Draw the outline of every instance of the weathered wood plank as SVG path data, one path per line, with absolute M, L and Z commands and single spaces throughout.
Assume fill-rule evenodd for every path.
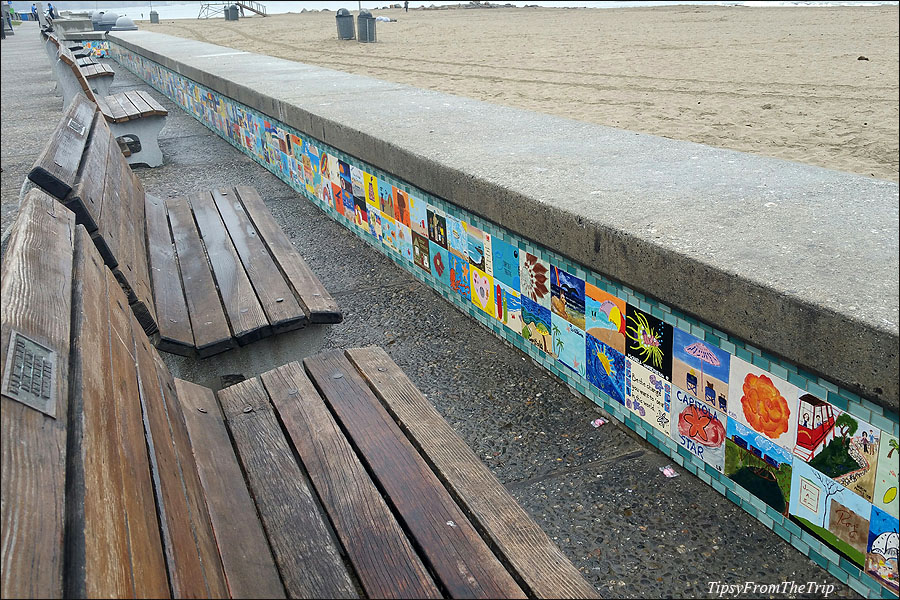
M 168 199 L 166 203 L 175 247 L 197 351 L 202 356 L 209 356 L 229 349 L 235 346 L 222 307 L 190 209 L 185 198 Z
M 123 94 L 128 100 L 133 105 L 139 116 L 146 116 L 152 114 L 153 110 L 147 102 L 135 91 L 128 91 Z
M 341 560 L 339 550 L 325 523 L 308 485 L 278 424 L 262 385 L 258 379 L 251 379 L 220 391 L 218 395 L 239 457 L 254 497 L 288 595 L 294 597 L 344 598 L 357 597 L 351 577 Z
M 206 252 L 231 328 L 233 336 L 241 346 L 271 335 L 271 328 L 248 276 L 209 192 L 199 192 L 189 196 L 189 201 L 192 207 L 200 233 L 206 247 Z
M 255 506 L 247 488 L 236 457 L 218 404 L 212 390 L 176 378 L 177 398 L 182 407 L 186 426 L 225 572 L 229 591 L 233 598 L 285 598 L 285 591 Z
M 93 234 L 95 238 L 99 237 L 102 242 L 96 245 L 107 266 L 113 269 L 119 265 L 119 261 L 125 257 L 121 251 L 119 242 L 121 222 L 125 215 L 123 207 L 123 172 L 116 154 L 118 150 L 111 132 L 109 132 L 110 139 L 107 145 L 108 157 L 106 176 L 104 181 L 103 202 L 98 223 L 98 230 Z
M 70 324 L 75 216 L 39 189 L 26 194 L 9 239 L 0 277 L 0 305 L 2 309 L 2 327 L 0 331 L 0 368 L 5 368 L 12 329 L 56 352 L 56 378 L 52 396 L 54 418 L 3 395 L 0 403 L 0 436 L 3 441 L 0 451 L 3 479 L 0 497 L 3 509 L 0 519 L 0 596 L 7 598 L 63 597 L 63 537 L 65 518 L 65 481 L 68 409 Z
M 223 598 L 228 596 L 223 567 L 220 559 L 201 487 L 180 404 L 172 393 L 167 394 L 152 356 L 153 351 L 146 336 L 140 334 L 140 326 L 133 316 L 132 327 L 135 333 L 141 404 L 145 417 L 145 432 L 160 510 L 164 547 L 174 596 L 181 598 Z
M 441 598 L 440 593 L 397 521 L 299 363 L 293 362 L 262 375 L 261 379 L 312 481 L 364 589 L 370 598 Z
M 332 351 L 304 359 L 305 368 L 357 449 L 373 477 L 387 496 L 407 529 L 415 539 L 424 559 L 452 597 L 504 598 L 526 598 L 524 593 L 498 560 L 432 471 L 368 387 L 356 370 L 341 352 Z
M 492 543 L 502 554 L 506 563 L 514 568 L 519 579 L 525 583 L 529 592 L 539 598 L 600 598 L 598 592 L 587 582 L 569 560 L 501 484 L 402 371 L 380 347 L 346 350 L 347 355 L 391 414 L 408 433 L 476 525 L 489 536 Z
M 143 329 L 148 335 L 157 331 L 157 318 L 152 298 L 152 292 L 147 264 L 146 233 L 144 206 L 144 190 L 121 153 L 116 152 L 110 157 L 111 166 L 116 163 L 121 170 L 121 185 L 119 196 L 122 203 L 119 234 L 120 252 L 118 269 L 113 272 L 126 288 L 131 308 Z
M 104 118 L 94 118 L 90 134 L 78 172 L 73 189 L 64 199 L 65 204 L 74 212 L 78 223 L 84 224 L 89 233 L 97 232 L 103 202 L 103 198 L 109 153 L 110 134 Z
M 145 204 L 146 226 L 149 255 L 149 263 L 160 337 L 157 346 L 161 350 L 190 356 L 194 351 L 194 340 L 184 293 L 182 287 L 164 201 L 150 195 L 145 195 Z
M 118 459 L 114 455 L 109 459 L 120 461 L 122 478 L 117 490 L 106 490 L 106 495 L 119 492 L 123 497 L 128 538 L 128 555 L 124 558 L 129 561 L 130 573 L 137 597 L 154 598 L 170 592 L 155 500 L 143 419 L 135 356 L 134 334 L 143 335 L 140 331 L 132 332 L 132 315 L 125 296 L 111 272 L 105 269 L 110 329 L 108 346 L 111 357 L 111 368 L 108 375 L 112 380 L 112 397 L 92 400 L 102 404 L 104 410 L 110 410 L 108 404 L 116 404 Z
M 134 109 L 129 102 L 126 103 L 122 94 L 109 95 L 104 97 L 105 104 L 109 111 L 107 114 L 104 110 L 104 106 L 100 105 L 101 110 L 108 121 L 117 122 L 124 122 L 130 120 L 131 116 L 134 112 Z
M 92 124 L 96 107 L 81 95 L 76 95 L 69 105 L 47 144 L 27 176 L 30 180 L 49 194 L 63 201 L 75 185 L 77 172 Z
M 235 190 L 246 212 L 272 256 L 278 264 L 297 296 L 311 323 L 340 323 L 343 317 L 335 301 L 293 246 L 285 234 L 276 222 L 256 191 L 248 186 L 237 186 Z
M 79 459 L 70 461 L 67 490 L 69 497 L 67 564 L 67 595 L 81 597 L 131 597 L 135 595 L 134 565 L 130 553 L 131 535 L 127 510 L 134 505 L 134 486 L 124 491 L 123 481 L 133 466 L 123 464 L 122 423 L 128 420 L 129 410 L 119 402 L 121 392 L 113 377 L 113 348 L 106 271 L 98 253 L 82 227 L 76 232 L 75 293 L 73 297 L 75 321 L 73 338 L 80 342 L 72 348 L 72 442 L 69 446 Z M 139 567 L 151 571 L 158 567 L 164 575 L 165 567 L 160 546 L 157 559 Z M 168 584 L 158 586 L 154 591 L 168 597 Z M 140 516 L 136 516 L 135 529 L 140 530 Z M 122 296 L 116 284 L 110 290 Z
M 142 90 L 138 90 L 137 92 L 144 100 L 150 107 L 153 115 L 164 116 L 168 115 L 168 111 L 154 98 L 147 92 Z
M 307 322 L 306 316 L 288 284 L 244 211 L 240 202 L 233 191 L 221 190 L 213 190 L 212 195 L 221 218 L 248 275 L 273 330 L 280 332 L 296 329 Z

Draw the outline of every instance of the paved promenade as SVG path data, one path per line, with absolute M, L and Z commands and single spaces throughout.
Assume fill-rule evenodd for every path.
M 162 168 L 136 170 L 148 193 L 167 198 L 214 186 L 252 185 L 258 189 L 278 222 L 343 309 L 346 321 L 338 325 L 315 326 L 261 341 L 202 362 L 169 355 L 166 360 L 175 375 L 217 389 L 240 377 L 252 377 L 277 365 L 328 349 L 376 344 L 382 346 L 595 586 L 607 597 L 710 597 L 710 580 L 729 584 L 797 582 L 836 584 L 832 597 L 855 597 L 855 593 L 698 479 L 676 467 L 679 477 L 667 478 L 659 471 L 671 461 L 613 422 L 596 429 L 590 423 L 600 415 L 590 401 L 572 395 L 566 386 L 473 321 L 338 224 L 318 218 L 319 209 L 297 196 L 294 191 L 115 63 L 116 77 L 112 92 L 145 88 L 171 111 L 160 141 L 166 162 Z M 54 95 L 51 71 L 35 25 L 23 24 L 2 46 L 2 229 L 13 222 L 21 183 L 62 113 L 61 98 Z

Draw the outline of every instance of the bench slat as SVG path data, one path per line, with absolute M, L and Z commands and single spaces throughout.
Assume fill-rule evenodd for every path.
M 134 334 L 143 335 L 139 330 L 132 332 L 132 315 L 125 296 L 113 274 L 107 269 L 105 273 L 108 302 L 110 331 L 108 344 L 111 352 L 111 367 L 109 374 L 112 380 L 112 397 L 96 399 L 102 410 L 110 411 L 110 404 L 116 404 L 119 459 L 123 467 L 120 488 L 114 492 L 124 495 L 129 549 L 133 564 L 132 574 L 136 594 L 154 596 L 152 589 L 167 596 L 169 588 L 150 469 L 150 458 L 148 454 L 135 358 Z M 87 351 L 97 351 L 88 346 Z
M 151 115 L 153 111 L 149 104 L 144 100 L 142 96 L 135 91 L 129 91 L 124 93 L 125 97 L 131 102 L 139 116 L 144 116 Z
M 64 203 L 75 213 L 77 221 L 85 226 L 89 233 L 97 232 L 103 201 L 104 186 L 109 158 L 110 135 L 104 119 L 95 117 L 89 138 L 73 189 L 65 198 Z
M 228 588 L 233 598 L 285 598 L 285 592 L 273 557 L 238 463 L 218 404 L 213 393 L 210 389 L 179 379 L 174 379 L 178 400 L 181 404 L 200 479 L 209 509 L 209 514 L 226 574 Z
M 12 328 L 54 351 L 57 357 L 55 387 L 52 391 L 55 419 L 4 396 L 0 402 L 0 435 L 2 439 L 2 463 L 3 483 L 0 493 L 3 508 L 0 559 L 0 596 L 26 598 L 63 597 L 63 534 L 65 518 L 65 482 L 68 406 L 70 324 L 75 220 L 73 215 L 49 196 L 36 189 L 26 194 L 9 239 L 0 280 L 0 304 L 2 308 L 2 336 L 0 340 L 0 369 L 5 367 Z
M 187 201 L 183 198 L 167 199 L 166 204 L 178 261 L 197 351 L 201 357 L 209 356 L 232 348 L 234 344 L 197 230 Z
M 287 591 L 290 597 L 343 598 L 357 597 L 351 577 L 341 560 L 339 550 L 319 512 L 306 479 L 295 461 L 290 447 L 284 437 L 261 383 L 255 378 L 220 391 L 219 396 L 237 452 L 267 532 L 272 549 Z
M 98 223 L 98 230 L 92 234 L 102 257 L 109 268 L 114 270 L 124 258 L 119 251 L 119 230 L 121 226 L 121 219 L 124 218 L 123 207 L 122 171 L 117 160 L 118 149 L 111 132 L 107 128 L 106 135 L 110 137 L 107 146 L 108 154 L 106 176 L 104 180 L 103 202 Z
M 598 592 L 583 579 L 582 575 L 501 484 L 409 379 L 381 347 L 347 350 L 347 357 L 360 371 L 373 391 L 416 442 L 431 464 L 480 528 L 488 534 L 494 544 L 537 598 L 600 598 Z
M 71 595 L 92 597 L 153 596 L 168 597 L 169 590 L 152 488 L 137 385 L 130 317 L 123 293 L 103 263 L 83 228 L 79 227 L 76 234 L 75 313 L 77 318 L 74 338 L 80 342 L 73 349 L 73 405 L 82 412 L 72 422 L 81 426 L 73 433 L 80 444 L 77 454 L 79 458 L 70 477 L 75 496 L 69 504 L 72 511 L 70 529 L 75 551 L 70 553 Z
M 199 192 L 189 197 L 197 224 L 206 247 L 206 251 L 225 310 L 228 316 L 233 335 L 240 345 L 244 345 L 270 335 L 271 329 L 265 313 L 257 298 L 255 291 L 236 251 L 209 192 Z
M 103 97 L 104 105 L 98 104 L 106 119 L 113 122 L 124 122 L 130 120 L 131 116 L 134 111 L 133 106 L 124 103 L 124 96 L 121 94 L 116 94 Z
M 153 302 L 147 258 L 144 203 L 145 194 L 142 186 L 122 155 L 117 153 L 114 160 L 121 166 L 123 186 L 120 195 L 122 201 L 119 239 L 122 256 L 119 261 L 119 267 L 114 273 L 127 289 L 132 310 L 145 333 L 152 334 L 157 330 L 157 316 Z
M 212 196 L 225 227 L 250 279 L 264 311 L 275 332 L 282 332 L 298 328 L 307 322 L 306 316 L 294 295 L 243 209 L 235 193 L 222 190 L 213 190 Z
M 505 598 L 526 598 L 524 593 L 497 559 L 444 487 L 343 354 L 333 351 L 304 359 L 304 366 L 322 395 L 331 407 L 346 433 L 358 449 L 370 472 L 387 495 L 433 571 L 452 597 Z
M 145 335 L 140 335 L 140 324 L 132 316 L 136 342 L 136 356 L 140 381 L 141 402 L 146 419 L 145 431 L 158 499 L 164 509 L 160 511 L 165 549 L 174 596 L 181 598 L 221 598 L 228 597 L 224 571 L 218 552 L 180 405 L 174 395 L 174 389 L 168 394 L 153 357 L 149 341 Z
M 76 175 L 92 124 L 96 107 L 83 96 L 76 95 L 65 111 L 62 122 L 66 124 L 56 128 L 51 139 L 35 163 L 28 176 L 31 181 L 51 195 L 61 200 L 65 199 L 75 184 Z
M 442 596 L 376 487 L 299 363 L 293 362 L 262 375 L 261 379 L 317 491 L 319 496 L 368 596 L 374 598 L 438 598 Z
M 298 254 L 289 240 L 266 207 L 256 190 L 248 186 L 237 186 L 235 190 L 252 222 L 260 234 L 271 254 L 292 286 L 305 310 L 311 323 L 340 323 L 343 317 L 338 305 L 309 267 L 304 259 Z
M 194 341 L 187 306 L 178 271 L 173 242 L 171 238 L 165 204 L 161 199 L 146 194 L 145 203 L 146 227 L 152 285 L 160 335 L 157 347 L 164 351 L 190 356 L 194 350 Z
M 142 90 L 137 90 L 136 92 L 149 106 L 153 115 L 164 116 L 168 116 L 168 111 L 154 98 L 147 92 Z

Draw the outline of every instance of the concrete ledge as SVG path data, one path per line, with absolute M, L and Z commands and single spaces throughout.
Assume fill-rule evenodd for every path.
M 900 339 L 898 335 L 898 184 L 825 169 L 552 117 L 161 34 L 141 31 L 109 33 L 109 40 L 527 238 L 547 246 L 579 263 L 858 393 L 897 412 Z

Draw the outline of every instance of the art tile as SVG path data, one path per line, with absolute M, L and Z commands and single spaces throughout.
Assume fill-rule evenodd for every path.
M 476 267 L 472 266 L 470 268 L 471 281 L 470 281 L 472 302 L 475 306 L 489 315 L 493 316 L 494 309 L 493 286 L 493 278 L 489 275 Z
M 411 224 L 412 231 L 424 237 L 428 238 L 427 217 L 427 202 L 415 196 L 409 195 L 409 201 Z
M 431 241 L 447 250 L 448 245 L 446 219 L 444 213 L 438 207 L 429 204 L 426 211 L 427 219 L 428 236 Z
M 585 283 L 585 321 L 586 333 L 623 355 L 627 352 L 625 348 L 626 334 L 626 302 L 590 283 Z
M 624 354 L 586 332 L 586 356 L 587 378 L 590 383 L 599 390 L 605 393 L 613 400 L 624 406 L 625 402 L 625 379 L 626 371 Z
M 409 227 L 411 223 L 410 204 L 409 196 L 407 192 L 396 187 L 397 186 L 392 186 L 394 210 L 394 217 L 396 221 Z
M 550 268 L 551 298 L 551 311 L 574 325 L 584 331 L 585 321 L 585 284 L 583 280 L 552 264 Z
M 666 380 L 671 382 L 672 368 L 672 357 L 673 329 L 672 325 L 668 324 L 637 308 L 631 304 L 626 305 L 626 355 L 636 362 L 654 371 Z
M 900 569 L 898 569 L 898 550 L 900 550 L 900 526 L 896 517 L 873 505 L 870 521 L 865 562 L 865 572 L 872 576 L 882 587 L 896 595 L 900 592 Z
M 557 314 L 551 313 L 551 327 L 553 346 L 553 352 L 560 363 L 582 377 L 586 376 L 585 354 L 586 350 L 586 343 L 584 331 Z
M 450 272 L 449 276 L 450 280 L 450 288 L 455 292 L 468 301 L 470 301 L 470 291 L 471 287 L 469 270 L 470 266 L 467 259 L 461 258 L 454 254 L 449 254 Z
M 461 220 L 455 217 L 448 215 L 446 219 L 447 234 L 448 240 L 448 250 L 460 258 L 468 259 L 468 240 L 466 231 Z
M 378 187 L 377 191 L 380 210 L 385 214 L 389 215 L 394 218 L 395 213 L 393 187 L 385 178 L 378 178 Z
M 675 386 L 671 409 L 671 438 L 693 455 L 720 472 L 724 473 L 725 455 L 725 445 L 727 429 L 727 413 L 720 411 L 683 390 Z
M 486 263 L 485 260 L 485 245 L 484 234 L 481 230 L 470 223 L 463 222 L 463 226 L 466 231 L 467 247 L 467 256 L 471 265 L 483 271 L 484 272 Z
M 732 481 L 760 499 L 780 515 L 787 516 L 791 497 L 791 485 L 793 457 L 780 446 L 729 416 L 726 427 L 727 437 L 725 451 L 725 475 Z
M 797 416 L 799 408 L 799 388 L 737 357 L 732 357 L 729 377 L 728 414 L 730 420 L 735 419 L 779 445 L 789 453 L 793 452 L 797 436 Z
M 516 335 L 521 335 L 522 325 L 521 303 L 519 291 L 501 282 L 496 278 L 494 279 L 495 295 L 495 317 Z
M 900 500 L 898 500 L 898 471 L 900 471 L 900 448 L 897 437 L 882 431 L 873 495 L 873 503 L 879 508 L 896 518 L 900 517 Z
M 635 414 L 668 437 L 670 432 L 672 389 L 671 383 L 661 377 L 659 373 L 654 370 L 648 368 L 640 362 L 626 356 L 626 406 Z
M 727 411 L 727 405 L 730 363 L 731 356 L 716 346 L 678 328 L 673 329 L 672 364 L 672 380 L 675 385 L 720 411 Z
M 535 302 L 523 294 L 520 298 L 522 306 L 522 337 L 527 341 L 544 352 L 552 355 L 551 314 L 549 308 Z
M 523 298 L 527 298 L 545 308 L 549 310 L 551 305 L 550 264 L 530 252 L 524 251 L 520 253 L 520 292 Z
M 363 174 L 363 187 L 365 200 L 368 205 L 381 211 L 381 206 L 378 191 L 378 178 L 376 176 L 364 171 Z
M 448 287 L 450 286 L 450 279 L 449 258 L 447 250 L 431 241 L 429 241 L 429 246 L 431 266 L 430 271 L 441 284 Z
M 429 242 L 427 238 L 422 236 L 414 232 L 412 234 L 413 260 L 414 264 L 426 271 L 430 272 L 430 253 Z
M 848 489 L 804 462 L 798 460 L 793 462 L 792 487 L 794 493 L 790 501 L 790 518 L 802 528 L 823 541 L 840 554 L 859 567 L 863 567 L 867 548 L 870 516 L 872 511 L 872 505 Z
M 520 276 L 519 251 L 518 247 L 503 240 L 497 236 L 492 236 L 491 242 L 492 256 L 492 269 L 494 278 L 509 287 L 516 290 L 520 290 Z

